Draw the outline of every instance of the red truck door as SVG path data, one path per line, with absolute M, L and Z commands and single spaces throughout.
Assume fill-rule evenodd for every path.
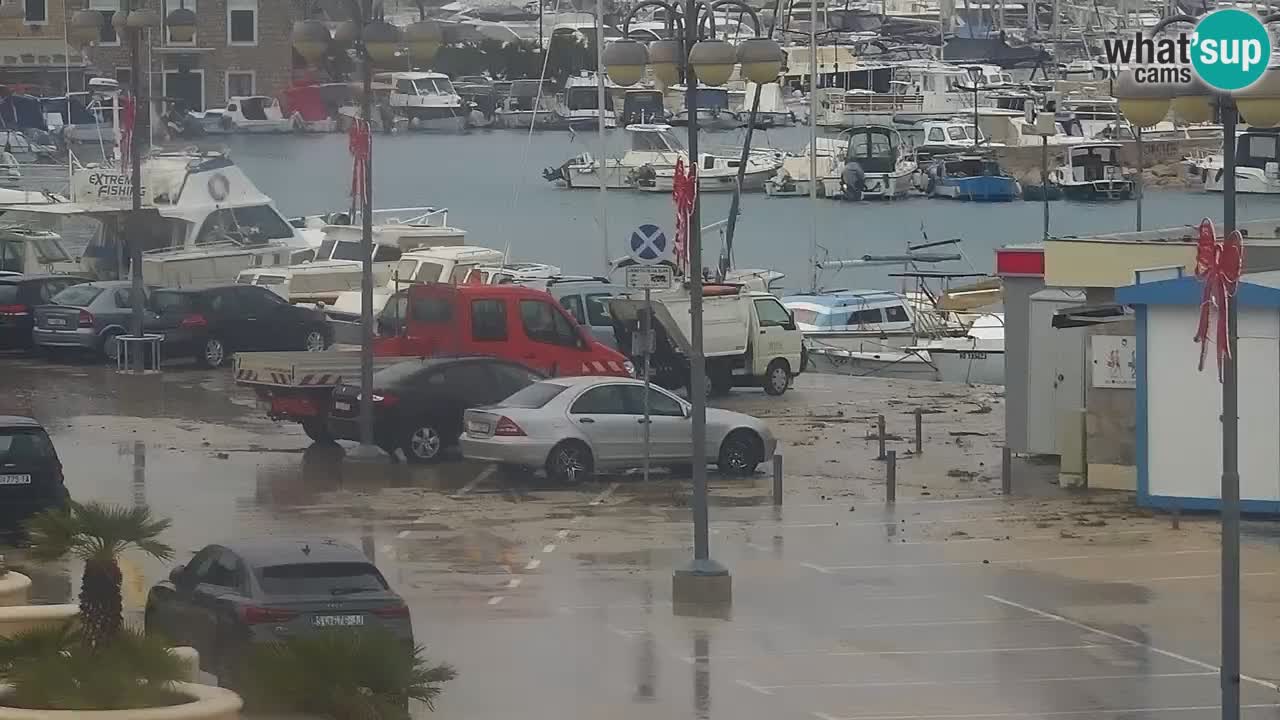
M 404 318 L 397 336 L 381 339 L 375 349 L 377 354 L 384 356 L 432 356 L 437 354 L 457 352 L 457 316 L 462 309 L 455 290 L 448 285 L 428 284 L 410 288 L 407 303 L 403 306 Z
M 516 315 L 513 329 L 521 349 L 520 362 L 553 376 L 600 375 L 625 375 L 622 356 L 608 350 L 591 339 L 552 297 L 541 298 L 522 297 L 514 300 Z

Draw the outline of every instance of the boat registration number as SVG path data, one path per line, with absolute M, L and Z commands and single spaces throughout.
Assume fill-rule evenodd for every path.
M 313 624 L 318 627 L 346 627 L 363 626 L 365 619 L 363 615 L 328 615 L 316 616 L 313 621 Z
M 29 474 L 5 474 L 0 476 L 0 486 L 25 485 L 30 485 L 32 482 L 32 476 Z
M 970 351 L 963 351 L 959 353 L 960 359 L 981 360 L 986 360 L 988 355 L 986 352 Z

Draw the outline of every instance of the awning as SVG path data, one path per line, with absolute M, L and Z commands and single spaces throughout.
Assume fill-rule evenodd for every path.
M 0 69 L 21 69 L 40 70 L 61 69 L 68 67 L 82 69 L 87 65 L 80 53 L 70 47 L 61 39 L 37 38 L 4 39 L 0 46 Z
M 1052 327 L 1059 329 L 1077 328 L 1122 321 L 1132 316 L 1132 310 L 1125 305 L 1115 304 L 1104 304 L 1102 305 L 1084 305 L 1067 307 L 1056 311 L 1052 320 Z

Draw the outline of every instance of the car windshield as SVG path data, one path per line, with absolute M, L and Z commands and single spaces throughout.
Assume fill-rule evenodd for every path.
M 372 564 L 360 562 L 330 562 L 267 566 L 261 569 L 259 579 L 263 592 L 268 595 L 338 595 L 362 592 L 373 592 L 386 590 L 388 586 L 381 574 Z
M 44 430 L 36 428 L 30 429 L 18 429 L 0 430 L 0 467 L 12 465 L 19 468 L 26 466 L 56 462 L 56 455 L 51 442 Z
M 51 299 L 54 304 L 73 306 L 88 306 L 103 292 L 102 288 L 86 284 L 69 287 L 58 293 Z
M 539 382 L 524 388 L 518 391 L 501 402 L 500 406 L 525 409 L 535 409 L 543 407 L 554 398 L 566 390 L 566 386 L 557 383 L 545 382 Z

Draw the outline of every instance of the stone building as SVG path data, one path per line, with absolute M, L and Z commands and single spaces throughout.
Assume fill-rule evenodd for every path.
M 250 95 L 279 96 L 291 81 L 294 57 L 289 37 L 297 5 L 290 0 L 132 0 L 135 6 L 151 6 L 165 17 L 174 9 L 185 7 L 197 15 L 196 37 L 190 42 L 174 42 L 165 26 L 151 31 L 142 43 L 141 63 L 151 74 L 150 93 L 152 97 L 179 100 L 189 109 L 200 110 L 224 106 L 228 97 Z M 126 85 L 130 82 L 130 56 L 127 42 L 122 43 L 111 24 L 111 17 L 124 0 L 85 0 L 90 8 L 102 12 L 103 23 L 89 53 L 94 71 L 100 76 L 114 77 Z
M 26 16 L 21 19 L 0 19 L 0 84 L 39 95 L 58 95 L 66 91 L 67 77 L 70 73 L 72 89 L 80 89 L 83 85 L 84 59 L 65 40 L 66 23 L 69 12 L 64 0 L 3 0 L 7 3 L 17 2 L 23 6 Z

